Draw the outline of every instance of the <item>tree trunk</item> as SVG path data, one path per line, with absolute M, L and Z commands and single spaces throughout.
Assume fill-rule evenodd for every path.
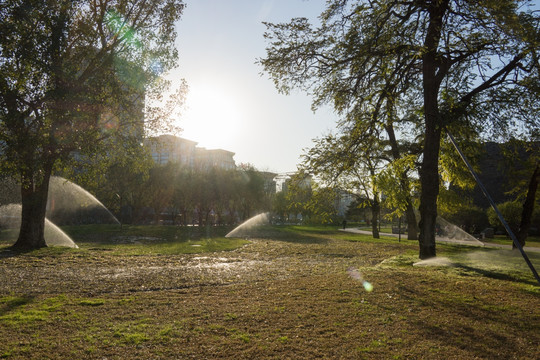
M 407 236 L 408 240 L 418 240 L 418 230 L 419 232 L 418 225 L 416 215 L 414 211 L 414 208 L 410 199 L 410 197 L 407 201 L 407 205 L 405 214 L 406 216 L 408 229 L 407 230 Z
M 446 73 L 439 65 L 437 51 L 440 41 L 444 16 L 448 8 L 448 0 L 430 2 L 429 9 L 429 22 L 424 43 L 424 53 L 422 59 L 422 74 L 424 103 L 425 136 L 424 140 L 423 159 L 420 171 L 421 194 L 420 199 L 420 219 L 419 228 L 420 232 L 419 239 L 419 259 L 426 259 L 436 256 L 435 236 L 437 212 L 437 199 L 439 192 L 439 181 L 438 164 L 442 126 L 438 103 L 438 95 L 441 82 Z
M 48 195 L 49 183 L 51 172 L 51 167 L 46 167 L 43 173 L 43 179 L 35 179 L 35 175 L 26 173 L 22 175 L 21 196 L 22 201 L 21 224 L 18 239 L 13 247 L 20 250 L 28 250 L 41 248 L 47 246 L 44 235 L 45 231 L 45 218 Z
M 525 241 L 529 231 L 531 225 L 532 217 L 533 212 L 535 203 L 536 193 L 540 179 L 540 170 L 539 168 L 540 164 L 537 163 L 536 167 L 530 180 L 527 194 L 526 199 L 523 205 L 523 209 L 518 233 L 517 238 L 521 246 L 525 246 Z M 513 243 L 513 249 L 515 246 Z
M 376 197 L 375 196 L 371 207 L 372 213 L 372 234 L 373 238 L 377 239 L 381 238 L 380 237 L 378 225 L 378 220 L 380 216 L 380 205 Z
M 201 210 L 199 208 L 198 213 L 198 226 L 201 227 L 203 226 L 203 214 Z
M 420 232 L 419 239 L 419 244 L 420 250 L 419 255 L 420 259 L 425 259 L 437 256 L 436 255 L 435 234 L 436 230 L 437 208 L 437 199 L 439 190 L 438 158 L 440 143 L 440 131 L 426 131 L 426 136 L 424 150 L 424 157 L 420 173 L 421 192 L 420 199 L 420 215 L 421 219 L 419 223 Z

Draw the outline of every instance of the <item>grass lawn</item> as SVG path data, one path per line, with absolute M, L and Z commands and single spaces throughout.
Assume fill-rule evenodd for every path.
M 179 228 L 171 226 L 126 227 L 94 225 L 62 228 L 79 245 L 79 249 L 51 248 L 16 254 L 8 250 L 13 235 L 6 231 L 0 233 L 0 358 L 13 359 L 418 359 L 536 359 L 540 353 L 540 287 L 521 258 L 511 251 L 438 244 L 439 258 L 426 266 L 417 265 L 418 242 L 391 238 L 373 239 L 369 236 L 340 232 L 336 227 L 266 226 L 241 239 L 224 238 L 228 229 Z M 530 253 L 531 261 L 539 268 L 540 253 Z M 358 275 L 373 285 L 373 291 L 366 291 Z
M 509 236 L 505 235 L 495 235 L 495 237 L 491 239 L 486 239 L 482 241 L 492 243 L 505 245 L 509 245 L 511 246 L 513 241 L 512 240 Z M 540 236 L 529 236 L 526 240 L 525 247 L 531 247 L 540 248 Z

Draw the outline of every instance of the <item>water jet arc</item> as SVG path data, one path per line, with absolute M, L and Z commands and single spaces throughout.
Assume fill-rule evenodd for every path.
M 80 186 L 62 177 L 54 176 L 50 179 L 49 197 L 46 216 L 57 224 L 61 224 L 100 223 L 108 223 L 121 224 L 116 218 L 96 197 Z
M 247 220 L 241 224 L 225 235 L 226 238 L 233 237 L 240 237 L 249 235 L 248 231 L 252 229 L 257 226 L 270 224 L 270 212 L 265 212 L 267 213 L 262 213 L 255 216 Z
M 45 241 L 48 246 L 60 246 L 74 248 L 78 248 L 71 238 L 52 222 L 45 218 Z M 10 204 L 8 205 L 0 206 L 0 227 L 5 228 L 16 228 L 20 229 L 22 205 L 18 204 Z

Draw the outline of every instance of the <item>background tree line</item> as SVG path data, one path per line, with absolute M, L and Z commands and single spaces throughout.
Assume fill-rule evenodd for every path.
M 180 225 L 235 224 L 243 221 L 261 212 L 270 211 L 273 192 L 269 189 L 264 176 L 251 165 L 241 165 L 237 169 L 227 170 L 216 167 L 188 167 L 173 163 L 162 165 L 156 165 L 141 146 L 138 159 L 131 157 L 110 158 L 107 163 L 92 168 L 101 170 L 97 172 L 71 173 L 67 176 L 88 189 L 124 223 L 160 223 Z

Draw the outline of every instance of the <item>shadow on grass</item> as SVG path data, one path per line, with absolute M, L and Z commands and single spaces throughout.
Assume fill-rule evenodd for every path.
M 234 237 L 249 238 L 255 238 L 279 241 L 291 243 L 310 244 L 324 244 L 328 242 L 329 232 L 328 228 L 324 229 L 315 227 L 293 226 L 281 226 L 263 225 L 243 230 Z
M 20 251 L 16 251 L 11 248 L 11 245 L 0 245 L 0 258 L 9 258 L 14 257 L 20 254 Z
M 65 226 L 61 228 L 72 238 L 75 243 L 80 244 L 116 245 L 134 242 L 143 243 L 147 242 L 154 243 L 185 242 L 195 240 L 218 238 L 224 237 L 231 228 L 226 226 L 211 226 L 207 227 L 187 226 L 161 225 L 125 225 L 121 227 L 118 225 L 82 225 L 78 226 Z
M 15 257 L 21 255 L 28 254 L 35 251 L 40 249 L 28 249 L 15 247 L 13 244 L 7 244 L 5 243 L 0 245 L 0 258 L 8 258 Z
M 1 317 L 15 310 L 20 307 L 24 306 L 34 301 L 34 297 L 30 296 L 21 296 L 23 297 L 15 296 L 9 296 L 7 297 L 0 298 L 0 317 Z
M 458 263 L 453 266 L 460 272 L 462 276 L 466 276 L 472 274 L 480 275 L 485 277 L 494 279 L 521 283 L 529 285 L 539 285 L 535 279 L 531 279 L 525 276 L 523 272 L 517 272 L 514 274 L 508 272 L 504 272 L 492 269 L 486 269 L 478 267 L 470 266 Z

